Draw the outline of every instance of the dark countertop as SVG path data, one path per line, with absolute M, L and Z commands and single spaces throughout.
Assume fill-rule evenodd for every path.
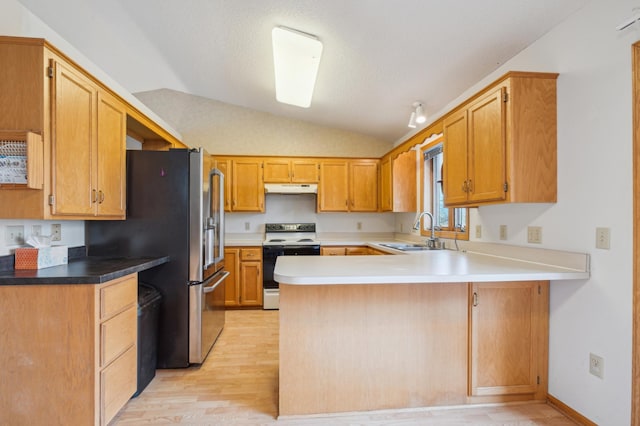
M 170 256 L 142 258 L 128 258 L 98 257 L 91 256 L 74 259 L 70 259 L 68 264 L 35 270 L 14 270 L 0 271 L 0 285 L 58 284 L 100 284 L 133 273 L 139 272 L 168 262 Z

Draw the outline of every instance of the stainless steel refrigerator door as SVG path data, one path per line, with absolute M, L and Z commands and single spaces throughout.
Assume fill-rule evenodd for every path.
M 225 286 L 224 282 L 229 273 L 225 271 L 220 271 L 208 280 L 202 283 L 189 286 L 189 319 L 189 362 L 199 364 L 203 362 L 224 327 L 225 307 Z
M 204 170 L 209 162 L 205 159 L 210 158 L 202 148 L 190 152 L 189 191 L 189 282 L 201 282 L 206 278 L 203 273 L 204 269 L 204 226 L 205 218 L 209 216 L 208 208 L 209 190 L 208 180 L 209 170 Z
M 204 235 L 205 239 L 204 250 L 204 258 L 205 276 L 223 268 L 224 264 L 224 175 L 220 170 L 213 168 L 209 174 L 208 190 L 209 197 L 207 201 L 208 205 L 205 210 L 208 214 L 205 220 L 205 224 Z

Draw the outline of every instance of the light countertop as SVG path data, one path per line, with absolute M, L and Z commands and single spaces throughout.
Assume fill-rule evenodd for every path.
M 328 284 L 365 284 L 471 282 L 589 279 L 589 259 L 587 254 L 551 251 L 550 255 L 538 255 L 535 261 L 510 258 L 499 255 L 447 250 L 413 252 L 407 255 L 377 256 L 278 256 L 273 278 L 281 284 L 307 285 Z M 548 258 L 556 259 L 550 262 L 543 262 Z M 370 243 L 372 247 L 383 248 Z

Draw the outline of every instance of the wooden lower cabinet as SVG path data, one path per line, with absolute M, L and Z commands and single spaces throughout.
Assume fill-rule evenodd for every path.
M 137 390 L 137 273 L 100 284 L 0 285 L 0 362 L 6 366 L 0 373 L 0 424 L 44 424 L 107 425 Z
M 547 384 L 549 282 L 545 281 L 532 281 L 530 282 L 498 282 L 472 283 L 469 288 L 470 295 L 469 362 L 469 397 L 535 394 L 534 399 L 545 399 Z
M 225 306 L 230 307 L 260 307 L 263 303 L 262 247 L 227 247 L 225 250 L 225 270 L 230 274 L 225 281 Z
M 390 254 L 370 247 L 364 246 L 334 246 L 332 247 L 321 247 L 321 255 L 332 256 L 355 255 L 375 255 Z

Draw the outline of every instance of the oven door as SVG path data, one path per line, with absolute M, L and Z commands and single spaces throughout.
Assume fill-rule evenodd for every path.
M 285 251 L 285 247 L 279 245 L 275 246 L 263 246 L 263 289 L 278 289 L 278 284 L 273 278 L 276 259 L 279 256 L 284 255 Z

